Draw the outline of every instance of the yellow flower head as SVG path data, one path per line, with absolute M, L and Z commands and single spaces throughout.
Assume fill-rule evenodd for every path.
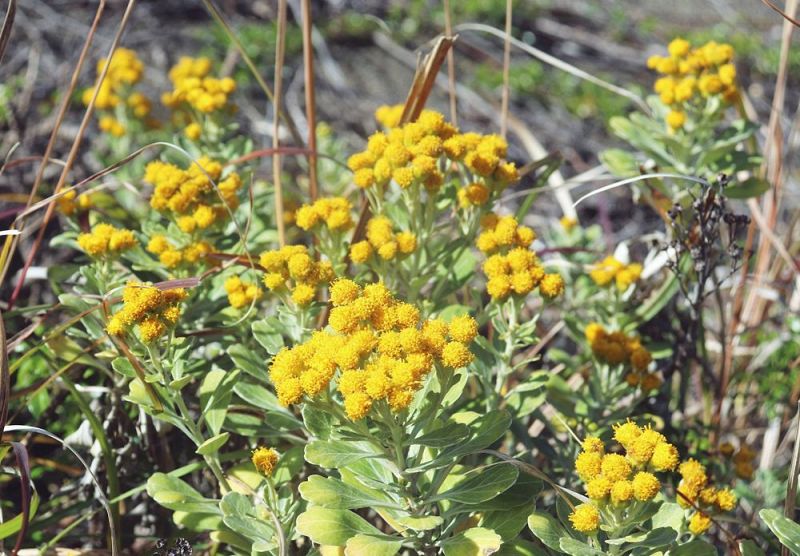
M 259 473 L 266 477 L 271 477 L 279 457 L 277 452 L 273 448 L 259 447 L 252 452 L 251 461 Z
M 600 475 L 603 456 L 602 452 L 586 451 L 579 454 L 575 462 L 575 468 L 580 478 L 584 481 L 588 481 Z
M 342 232 L 351 228 L 354 224 L 351 215 L 352 206 L 350 202 L 343 197 L 320 198 L 310 205 L 304 205 L 296 212 L 296 222 L 299 227 L 305 230 L 309 230 L 319 225 L 323 226 L 333 232 Z
M 630 464 L 625 458 L 625 457 L 618 454 L 607 454 L 602 457 L 601 466 L 601 474 L 613 482 L 621 480 L 627 479 L 631 473 L 632 469 Z
M 131 230 L 116 228 L 108 224 L 102 223 L 94 226 L 90 233 L 83 233 L 79 235 L 77 241 L 80 248 L 89 255 L 93 257 L 98 257 L 115 256 L 122 252 L 135 247 L 138 243 Z
M 575 510 L 570 514 L 569 518 L 575 530 L 584 533 L 592 533 L 598 529 L 600 522 L 600 515 L 598 509 L 592 504 L 586 502 L 575 507 Z
M 634 487 L 632 482 L 627 480 L 622 480 L 614 483 L 613 484 L 610 492 L 611 500 L 614 504 L 619 505 L 629 502 L 634 496 Z
M 287 405 L 298 403 L 305 397 L 313 398 L 325 390 L 338 374 L 337 387 L 343 399 L 345 413 L 355 421 L 368 415 L 375 401 L 385 400 L 393 411 L 398 412 L 407 408 L 435 364 L 458 367 L 465 365 L 473 358 L 465 342 L 472 330 L 465 318 L 451 331 L 446 323 L 438 320 L 421 321 L 419 308 L 396 299 L 382 283 L 368 284 L 362 288 L 350 280 L 340 279 L 331 284 L 332 307 L 328 320 L 329 330 L 315 332 L 309 340 L 290 349 L 285 348 L 275 356 L 270 367 L 270 375 L 281 403 Z M 264 263 L 278 265 L 277 261 L 268 260 Z
M 106 328 L 110 334 L 119 335 L 138 325 L 140 337 L 145 343 L 149 343 L 160 337 L 177 322 L 179 314 L 179 305 L 187 296 L 185 290 L 181 288 L 163 290 L 148 284 L 130 281 L 123 290 L 123 307 L 113 315 Z
M 692 515 L 690 520 L 689 527 L 690 532 L 695 535 L 699 535 L 707 531 L 710 527 L 712 523 L 710 517 L 706 514 L 702 512 L 697 512 Z
M 648 501 L 653 499 L 659 492 L 661 485 L 657 477 L 651 473 L 647 472 L 638 472 L 634 477 L 632 481 L 634 492 L 634 497 L 640 501 Z
M 602 500 L 611 492 L 612 488 L 616 483 L 614 483 L 604 476 L 600 475 L 589 481 L 586 485 L 587 496 L 593 500 Z
M 238 309 L 249 305 L 254 301 L 259 299 L 262 295 L 262 290 L 254 283 L 245 282 L 238 276 L 232 276 L 225 281 L 224 286 L 231 306 Z

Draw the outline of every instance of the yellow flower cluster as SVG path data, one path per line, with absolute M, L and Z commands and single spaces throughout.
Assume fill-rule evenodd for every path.
M 63 214 L 70 217 L 78 212 L 83 212 L 88 210 L 93 206 L 91 194 L 87 193 L 81 193 L 79 196 L 73 188 L 64 194 L 56 200 L 58 210 Z
M 734 471 L 739 478 L 747 480 L 752 479 L 754 470 L 753 462 L 757 453 L 748 446 L 741 443 L 739 450 L 735 450 L 734 446 L 727 441 L 719 446 L 720 453 L 727 458 L 731 458 L 734 465 Z
M 352 228 L 354 224 L 351 214 L 352 204 L 345 198 L 343 197 L 320 198 L 312 204 L 304 204 L 297 210 L 294 216 L 296 224 L 302 229 L 307 231 L 318 225 L 323 225 L 331 231 L 338 232 L 342 232 Z
M 166 268 L 171 269 L 181 265 L 192 266 L 204 261 L 208 255 L 213 251 L 213 247 L 207 241 L 199 241 L 191 243 L 183 248 L 179 248 L 175 246 L 162 234 L 156 234 L 151 237 L 147 246 L 147 250 L 152 253 L 159 256 L 159 260 Z
M 499 217 L 493 213 L 488 213 L 481 221 L 483 232 L 477 237 L 477 247 L 489 256 L 482 266 L 487 278 L 487 291 L 494 300 L 504 300 L 510 295 L 526 295 L 538 287 L 541 294 L 548 299 L 552 299 L 562 294 L 564 290 L 564 282 L 560 275 L 546 273 L 534 251 L 528 250 L 535 237 L 533 230 L 525 226 L 520 226 L 513 216 Z
M 589 274 L 594 283 L 599 286 L 603 287 L 615 282 L 619 291 L 626 291 L 630 285 L 635 283 L 641 275 L 642 271 L 642 265 L 638 263 L 633 263 L 626 265 L 612 256 L 608 256 L 592 267 Z
M 340 279 L 331 284 L 330 293 L 333 307 L 328 318 L 332 332 L 318 331 L 306 342 L 290 349 L 285 348 L 275 356 L 270 368 L 270 375 L 282 404 L 288 405 L 300 402 L 304 396 L 313 398 L 326 389 L 338 371 L 337 387 L 343 398 L 345 412 L 352 421 L 364 418 L 375 403 L 384 402 L 396 413 L 408 407 L 423 381 L 437 363 L 449 368 L 462 368 L 474 358 L 467 345 L 477 336 L 477 323 L 469 316 L 456 317 L 449 325 L 440 319 L 421 321 L 419 309 L 410 304 L 398 301 L 382 283 L 369 284 L 363 287 L 347 279 Z
M 710 483 L 704 466 L 696 460 L 690 458 L 680 464 L 679 471 L 681 479 L 677 489 L 677 501 L 682 507 L 687 508 L 691 507 L 697 510 L 690 519 L 689 526 L 690 532 L 696 535 L 704 533 L 711 525 L 711 514 L 732 511 L 737 505 L 736 495 L 728 488 L 718 489 Z
M 224 285 L 230 305 L 235 308 L 239 308 L 250 305 L 254 301 L 260 299 L 262 295 L 262 291 L 256 284 L 243 281 L 239 276 L 232 276 L 225 281 Z
M 92 228 L 90 233 L 83 233 L 78 236 L 77 241 L 81 249 L 89 255 L 93 257 L 111 256 L 116 255 L 137 245 L 137 241 L 131 230 L 125 229 L 120 229 L 108 224 L 102 223 L 96 225 Z
M 368 221 L 366 229 L 366 239 L 352 244 L 349 252 L 351 260 L 355 263 L 365 263 L 375 252 L 382 260 L 392 260 L 399 256 L 404 256 L 413 252 L 417 246 L 416 235 L 410 232 L 402 232 L 394 233 L 391 220 L 384 216 L 375 216 Z
M 132 50 L 121 48 L 116 50 L 112 56 L 106 78 L 97 86 L 97 97 L 95 103 L 99 115 L 98 125 L 101 131 L 106 132 L 115 137 L 122 137 L 126 131 L 125 125 L 117 118 L 112 110 L 121 105 L 126 106 L 128 114 L 136 118 L 143 119 L 147 117 L 151 109 L 151 102 L 142 92 L 132 92 L 132 87 L 140 80 L 143 72 L 143 64 Z M 95 87 L 84 90 L 82 97 L 83 104 L 88 106 L 95 91 Z M 99 78 L 106 61 L 105 57 L 97 63 L 96 71 Z
M 279 458 L 278 453 L 273 448 L 259 447 L 252 452 L 251 461 L 259 473 L 266 477 L 271 477 Z
M 222 165 L 218 162 L 203 156 L 184 170 L 175 165 L 159 161 L 150 162 L 146 167 L 144 180 L 155 186 L 150 202 L 151 207 L 159 211 L 168 211 L 175 214 L 178 227 L 186 233 L 191 233 L 198 229 L 205 229 L 227 217 L 226 205 L 231 209 L 238 207 L 237 193 L 242 184 L 239 174 L 231 173 L 221 181 Z M 215 190 L 211 180 L 217 182 L 218 194 Z
M 692 107 L 698 99 L 719 95 L 727 102 L 734 100 L 737 94 L 735 65 L 731 62 L 734 54 L 733 47 L 728 44 L 711 41 L 698 48 L 692 48 L 689 42 L 681 38 L 676 38 L 668 46 L 669 56 L 651 56 L 647 62 L 648 68 L 653 69 L 664 76 L 655 81 L 654 90 L 660 97 L 662 102 L 672 108 L 666 118 L 668 126 L 674 130 L 682 128 L 687 119 L 685 110 Z
M 139 334 L 142 340 L 147 343 L 151 342 L 162 336 L 168 329 L 176 324 L 180 316 L 180 304 L 187 296 L 186 290 L 179 288 L 162 290 L 152 285 L 131 281 L 125 286 L 122 297 L 123 301 L 123 308 L 112 316 L 107 326 L 107 331 L 114 335 L 120 335 L 134 326 L 138 326 Z
M 178 108 L 185 102 L 193 109 L 206 114 L 223 109 L 228 104 L 228 96 L 236 90 L 236 83 L 232 78 L 226 77 L 221 79 L 209 76 L 211 69 L 211 62 L 208 58 L 202 57 L 198 58 L 182 57 L 176 65 L 172 67 L 169 73 L 169 77 L 173 85 L 173 91 L 162 94 L 162 103 L 171 108 Z
M 630 365 L 632 371 L 625 377 L 628 384 L 633 387 L 640 386 L 646 392 L 661 386 L 661 379 L 654 373 L 649 373 L 648 368 L 652 360 L 652 355 L 641 343 L 640 339 L 633 335 L 627 335 L 621 331 L 609 332 L 600 324 L 592 321 L 585 329 L 585 336 L 596 358 L 611 365 L 617 365 L 621 364 Z
M 456 127 L 447 122 L 441 113 L 425 109 L 416 121 L 399 125 L 402 106 L 383 106 L 376 111 L 376 118 L 387 128 L 386 132 L 377 132 L 369 137 L 366 149 L 351 156 L 348 160 L 348 166 L 354 173 L 354 182 L 359 188 L 384 187 L 392 180 L 405 190 L 415 184 L 421 184 L 431 191 L 438 191 L 444 181 L 444 173 L 449 161 L 462 163 L 476 178 L 459 195 L 468 206 L 486 203 L 492 190 L 501 190 L 519 178 L 515 165 L 505 160 L 507 145 L 503 139 L 495 135 L 484 136 L 474 133 L 459 134 Z
M 100 83 L 95 103 L 95 107 L 100 110 L 112 109 L 121 103 L 127 89 L 139 81 L 142 75 L 144 66 L 134 51 L 124 48 L 119 48 L 113 53 L 105 79 Z M 82 101 L 87 107 L 95 91 L 95 88 L 87 88 L 82 95 Z M 102 58 L 97 62 L 96 72 L 99 77 L 108 59 Z
M 630 421 L 614 426 L 614 438 L 625 450 L 625 454 L 606 453 L 604 443 L 597 437 L 587 437 L 582 444 L 582 451 L 575 460 L 575 468 L 585 487 L 590 503 L 582 506 L 594 507 L 594 512 L 586 508 L 574 511 L 570 518 L 576 530 L 588 533 L 596 530 L 600 523 L 598 508 L 606 508 L 616 514 L 623 513 L 632 501 L 644 502 L 652 500 L 660 491 L 661 483 L 654 473 L 674 470 L 679 462 L 678 450 L 664 436 L 648 427 L 642 428 Z
M 334 272 L 331 263 L 327 261 L 317 262 L 309 253 L 307 247 L 302 245 L 292 245 L 262 253 L 260 257 L 260 264 L 266 271 L 264 278 L 264 283 L 270 290 L 279 292 L 291 291 L 291 298 L 296 305 L 301 306 L 308 305 L 316 296 L 316 288 L 321 284 L 329 283 L 334 277 Z

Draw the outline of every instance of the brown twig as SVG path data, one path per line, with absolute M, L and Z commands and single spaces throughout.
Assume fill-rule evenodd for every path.
M 800 27 L 800 22 L 792 17 L 790 17 L 787 13 L 783 11 L 774 4 L 768 0 L 763 0 L 761 1 L 771 9 L 779 14 L 785 19 L 790 22 L 795 26 Z
M 510 58 L 511 46 L 512 17 L 513 9 L 513 0 L 506 0 L 505 29 L 503 65 L 503 82 L 501 102 L 501 111 L 500 134 L 504 139 L 507 135 L 508 121 L 509 101 Z
M 310 151 L 309 158 L 309 196 L 312 203 L 316 200 L 318 193 L 316 145 L 316 113 L 314 67 L 314 54 L 312 40 L 312 20 L 310 0 L 301 0 L 304 69 L 305 89 L 306 115 L 308 123 L 308 139 L 307 144 Z
M 455 65 L 454 53 L 453 48 L 450 48 L 447 53 L 448 87 L 448 91 L 450 111 L 451 121 L 454 126 L 458 127 L 457 118 L 457 99 L 456 88 Z M 452 27 L 450 3 L 449 0 L 444 0 L 445 36 L 452 37 Z
M 285 229 L 283 215 L 283 194 L 281 182 L 281 158 L 278 149 L 280 145 L 279 132 L 280 115 L 282 103 L 282 76 L 285 52 L 285 39 L 287 23 L 287 9 L 286 0 L 279 0 L 278 10 L 275 63 L 274 72 L 275 76 L 274 93 L 273 149 L 275 150 L 272 159 L 273 178 L 275 191 L 275 217 L 278 234 L 279 244 L 282 248 L 285 244 Z

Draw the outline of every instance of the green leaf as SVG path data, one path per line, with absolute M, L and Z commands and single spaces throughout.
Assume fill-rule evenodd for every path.
M 259 355 L 256 350 L 250 349 L 241 344 L 233 344 L 226 349 L 228 355 L 236 366 L 238 368 L 262 382 L 266 381 L 268 377 L 268 368 L 264 361 L 264 357 Z
M 387 538 L 386 536 L 379 536 L 360 534 L 347 540 L 345 547 L 345 552 L 346 556 L 395 556 L 402 546 L 402 541 L 398 539 Z
M 652 518 L 652 526 L 654 529 L 667 527 L 679 532 L 682 527 L 684 519 L 684 511 L 678 504 L 670 502 L 668 503 L 664 502 L 654 516 Z
M 176 511 L 180 511 L 196 513 L 219 514 L 217 501 L 206 499 L 196 490 L 180 479 L 163 473 L 156 473 L 147 480 L 146 488 L 148 495 L 163 507 Z
M 514 540 L 525 526 L 529 514 L 533 509 L 533 503 L 527 508 L 516 508 L 508 510 L 499 510 L 483 512 L 483 517 L 479 525 L 493 530 L 501 536 L 505 543 Z
M 175 524 L 186 528 L 196 532 L 209 531 L 214 531 L 219 530 L 222 526 L 223 520 L 221 515 L 200 513 L 192 513 L 181 511 L 175 511 L 172 516 Z
M 201 443 L 196 450 L 196 453 L 203 456 L 212 455 L 218 452 L 221 447 L 228 441 L 230 434 L 226 432 L 224 432 L 208 439 Z
M 168 384 L 169 388 L 175 391 L 179 391 L 182 389 L 193 380 L 193 375 L 186 375 L 178 379 L 173 380 Z
M 470 423 L 471 437 L 466 440 L 444 450 L 434 459 L 415 468 L 407 469 L 408 472 L 417 472 L 446 465 L 459 459 L 464 455 L 473 453 L 485 448 L 493 443 L 502 436 L 508 430 L 511 420 L 510 415 L 504 410 L 494 410 L 482 416 Z
M 502 543 L 501 536 L 489 529 L 478 527 L 474 527 L 466 530 L 445 540 L 441 545 L 442 550 L 445 556 L 488 556 L 498 551 Z
M 559 542 L 560 550 L 572 556 L 604 556 L 603 552 L 594 548 L 583 542 L 571 537 L 562 537 Z
M 305 457 L 308 462 L 315 465 L 326 468 L 335 468 L 342 467 L 359 460 L 363 458 L 376 457 L 382 456 L 369 443 L 360 441 L 326 440 L 315 440 L 307 444 L 305 448 Z
M 312 434 L 322 440 L 328 440 L 335 423 L 335 417 L 329 412 L 318 409 L 306 404 L 302 410 L 303 421 L 307 430 Z
M 621 178 L 633 177 L 639 174 L 639 165 L 632 154 L 621 149 L 608 149 L 601 152 L 599 156 L 600 160 L 614 176 Z
M 345 546 L 349 539 L 359 534 L 380 535 L 379 531 L 358 515 L 350 511 L 329 509 L 316 506 L 312 506 L 298 516 L 296 523 L 296 529 L 299 533 L 308 537 L 314 542 L 322 545 L 339 546 Z
M 410 441 L 410 444 L 422 445 L 436 448 L 440 448 L 450 446 L 462 440 L 469 434 L 470 430 L 468 426 L 450 421 L 444 424 L 444 425 L 417 438 Z
M 800 555 L 800 525 L 793 521 L 787 518 L 779 512 L 773 509 L 762 509 L 759 513 L 759 517 L 776 536 L 781 543 L 795 555 Z
M 291 481 L 299 475 L 305 464 L 304 455 L 304 448 L 301 444 L 291 448 L 282 453 L 273 471 L 273 481 L 278 485 Z
M 398 523 L 415 531 L 425 531 L 434 529 L 440 526 L 443 522 L 443 518 L 439 516 L 424 516 L 420 517 L 409 516 L 405 517 L 397 518 Z
M 23 514 L 19 513 L 12 518 L 6 520 L 0 524 L 0 539 L 4 539 L 17 533 L 21 529 L 23 521 Z M 38 509 L 40 500 L 37 492 L 33 490 L 28 513 L 29 521 L 33 519 Z
M 723 193 L 725 197 L 733 199 L 746 199 L 759 196 L 770 189 L 770 184 L 766 180 L 752 176 L 744 181 L 724 188 Z
M 299 491 L 302 498 L 315 505 L 333 509 L 351 509 L 367 507 L 386 507 L 401 508 L 386 498 L 378 499 L 366 492 L 360 490 L 333 477 L 325 478 L 319 475 L 313 475 L 299 485 Z
M 745 540 L 740 542 L 739 546 L 742 556 L 765 556 L 765 553 L 758 546 L 754 541 L 750 540 Z
M 524 417 L 534 412 L 546 400 L 546 386 L 549 380 L 550 374 L 544 370 L 531 375 L 525 382 L 520 384 L 507 394 L 506 398 L 509 406 L 515 410 L 514 413 L 517 418 Z
M 130 361 L 125 357 L 118 357 L 113 360 L 111 364 L 113 369 L 120 374 L 129 378 L 132 378 L 136 377 L 136 373 Z
M 537 538 L 546 546 L 554 550 L 560 550 L 560 539 L 569 536 L 568 532 L 562 524 L 550 514 L 545 512 L 534 511 L 528 517 L 528 526 L 536 538 Z
M 713 545 L 699 539 L 696 539 L 688 543 L 681 545 L 669 551 L 670 556 L 717 556 L 717 552 Z
M 280 333 L 281 327 L 277 320 L 268 319 L 265 321 L 258 321 L 253 323 L 252 330 L 254 336 L 257 342 L 265 348 L 270 355 L 275 355 L 284 345 L 284 340 L 282 334 Z
M 476 504 L 490 499 L 509 488 L 516 480 L 519 473 L 517 467 L 507 464 L 497 464 L 492 466 L 476 470 L 469 474 L 469 478 L 458 483 L 451 489 L 431 497 L 429 501 L 445 500 L 469 504 Z
M 245 495 L 235 492 L 228 492 L 219 503 L 219 508 L 223 515 L 223 523 L 233 531 L 255 543 L 265 543 L 274 546 L 275 529 L 268 519 L 262 519 L 258 516 L 251 500 Z
M 211 369 L 206 375 L 198 391 L 203 418 L 212 434 L 219 434 L 227 412 L 232 392 L 231 391 L 239 376 L 239 371 L 228 372 L 220 369 Z
M 548 556 L 551 554 L 546 550 L 530 542 L 522 540 L 517 540 L 511 543 L 504 543 L 501 547 L 500 551 L 496 553 L 496 556 Z
M 653 549 L 663 548 L 669 545 L 676 539 L 678 532 L 670 527 L 660 527 L 647 531 L 634 533 L 622 538 L 607 540 L 607 543 L 613 545 L 619 545 L 627 543 L 631 543 L 638 549 L 643 547 Z

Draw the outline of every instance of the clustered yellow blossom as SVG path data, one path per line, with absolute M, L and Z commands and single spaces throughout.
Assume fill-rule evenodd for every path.
M 250 305 L 254 301 L 260 299 L 262 295 L 262 291 L 257 284 L 251 283 L 244 281 L 238 276 L 232 276 L 225 281 L 224 285 L 230 305 L 235 308 L 239 308 Z
M 638 263 L 625 264 L 612 256 L 608 256 L 592 267 L 589 274 L 592 280 L 599 286 L 603 287 L 615 282 L 619 291 L 626 291 L 630 285 L 634 284 L 639 278 L 642 272 L 642 265 Z
M 483 270 L 487 277 L 487 291 L 494 300 L 504 300 L 510 295 L 525 296 L 538 286 L 540 292 L 545 298 L 552 299 L 562 294 L 564 290 L 564 282 L 560 275 L 546 273 L 535 252 L 529 249 L 536 235 L 531 228 L 519 225 L 513 216 L 498 217 L 495 213 L 489 213 L 482 218 L 481 223 L 483 230 L 476 242 L 478 248 L 489 256 L 483 265 Z
M 377 132 L 369 137 L 366 149 L 351 156 L 348 160 L 348 166 L 354 173 L 354 183 L 361 188 L 377 187 L 383 188 L 392 180 L 404 190 L 418 183 L 430 191 L 438 191 L 444 181 L 444 173 L 451 162 L 459 162 L 471 176 L 470 182 L 459 195 L 460 202 L 465 206 L 485 204 L 492 191 L 499 191 L 519 178 L 515 164 L 505 161 L 507 146 L 505 140 L 495 135 L 484 136 L 474 133 L 460 134 L 455 126 L 447 122 L 441 113 L 425 109 L 416 121 L 399 125 L 402 106 L 378 108 L 376 118 L 387 128 L 385 132 Z
M 99 257 L 116 255 L 137 245 L 137 241 L 132 231 L 127 229 L 119 229 L 109 224 L 101 223 L 94 226 L 89 233 L 81 233 L 77 239 L 78 244 L 82 250 L 92 257 Z
M 595 321 L 585 327 L 585 336 L 596 358 L 611 365 L 628 365 L 632 368 L 625 378 L 629 385 L 633 387 L 640 386 L 646 392 L 660 387 L 661 381 L 657 374 L 647 372 L 653 357 L 650 353 L 641 343 L 640 339 L 634 335 L 627 335 L 621 331 L 609 332 L 600 324 Z
M 293 245 L 261 253 L 260 264 L 266 271 L 263 282 L 271 291 L 280 292 L 291 292 L 291 299 L 297 306 L 307 306 L 316 296 L 316 289 L 319 285 L 329 283 L 334 277 L 334 272 L 331 263 L 327 261 L 315 261 L 305 245 Z
M 734 471 L 737 476 L 742 479 L 749 480 L 753 478 L 754 468 L 753 462 L 757 453 L 748 446 L 741 443 L 739 450 L 735 450 L 734 446 L 728 442 L 724 442 L 719 447 L 720 453 L 727 458 L 732 459 L 734 466 Z
M 398 257 L 407 255 L 413 252 L 417 246 L 416 235 L 407 231 L 395 233 L 390 219 L 385 216 L 375 216 L 368 221 L 366 228 L 366 239 L 352 244 L 349 252 L 351 260 L 355 263 L 365 263 L 375 252 L 382 260 L 392 260 Z
M 644 502 L 652 500 L 660 491 L 661 483 L 654 473 L 672 471 L 679 464 L 679 455 L 676 447 L 668 442 L 664 436 L 648 427 L 643 428 L 631 422 L 614 425 L 614 438 L 625 450 L 624 454 L 606 453 L 605 446 L 599 438 L 589 436 L 582 442 L 582 451 L 575 460 L 575 468 L 585 487 L 590 503 L 580 505 L 570 517 L 574 529 L 586 533 L 597 531 L 601 521 L 599 509 L 607 510 L 622 519 L 626 510 L 633 501 Z
M 732 61 L 734 50 L 730 44 L 711 41 L 697 48 L 692 48 L 689 42 L 681 38 L 676 38 L 668 46 L 668 56 L 651 56 L 647 62 L 648 68 L 653 69 L 664 76 L 655 81 L 654 89 L 663 103 L 671 108 L 666 120 L 670 129 L 675 130 L 682 128 L 687 120 L 686 110 L 701 106 L 705 98 L 719 95 L 726 102 L 732 102 L 737 96 L 736 75 L 736 68 Z
M 81 193 L 79 196 L 73 188 L 65 193 L 56 200 L 58 210 L 63 214 L 70 217 L 78 212 L 83 212 L 89 210 L 92 206 L 92 196 L 88 193 Z
M 190 243 L 182 248 L 177 247 L 170 242 L 167 237 L 161 234 L 156 234 L 151 237 L 147 245 L 147 250 L 152 253 L 159 256 L 160 262 L 168 269 L 172 269 L 182 265 L 187 266 L 192 266 L 205 261 L 207 256 L 214 250 L 211 244 L 205 241 L 198 241 Z
M 345 198 L 343 197 L 320 198 L 312 204 L 305 204 L 298 209 L 294 216 L 296 224 L 302 229 L 307 231 L 312 229 L 319 225 L 324 226 L 331 232 L 343 232 L 353 227 L 354 223 L 351 214 L 352 204 Z
M 233 172 L 221 180 L 222 164 L 203 155 L 185 170 L 173 164 L 157 161 L 150 162 L 146 167 L 144 179 L 155 187 L 150 201 L 151 207 L 159 211 L 173 213 L 179 228 L 186 233 L 190 233 L 207 228 L 227 218 L 228 208 L 232 210 L 239 206 L 237 194 L 242 184 L 239 174 Z M 212 180 L 216 182 L 217 190 L 213 187 Z
M 188 296 L 184 288 L 176 288 L 163 290 L 149 284 L 130 281 L 123 290 L 123 307 L 108 321 L 107 330 L 111 335 L 120 335 L 129 330 L 134 326 L 138 326 L 139 335 L 144 342 L 149 343 L 160 337 L 178 322 L 180 315 L 180 303 Z
M 278 453 L 273 448 L 259 447 L 252 451 L 251 461 L 259 473 L 266 477 L 271 477 L 279 458 Z
M 102 82 L 83 91 L 82 98 L 83 103 L 88 106 L 97 88 L 97 97 L 94 105 L 98 112 L 100 129 L 116 136 L 122 136 L 125 132 L 125 126 L 110 111 L 121 105 L 127 106 L 131 115 L 137 118 L 144 119 L 150 112 L 151 104 L 145 95 L 140 92 L 133 92 L 132 88 L 141 78 L 143 71 L 143 64 L 134 51 L 124 48 L 119 48 L 113 54 L 110 61 L 108 71 Z M 103 58 L 97 62 L 96 72 L 99 79 L 107 59 Z
M 693 508 L 696 512 L 690 517 L 689 531 L 695 535 L 700 535 L 711 527 L 711 515 L 734 510 L 737 504 L 736 495 L 728 488 L 718 489 L 709 482 L 705 467 L 695 459 L 690 458 L 680 464 L 678 471 L 682 478 L 677 489 L 677 501 L 683 508 Z
M 281 350 L 274 358 L 270 368 L 270 375 L 281 403 L 287 405 L 298 403 L 305 397 L 314 398 L 324 391 L 338 372 L 337 388 L 343 399 L 345 413 L 352 421 L 364 418 L 376 403 L 386 403 L 391 410 L 398 412 L 406 409 L 436 363 L 448 368 L 461 368 L 470 363 L 473 357 L 468 346 L 477 334 L 477 323 L 469 316 L 456 317 L 449 324 L 439 319 L 421 320 L 419 309 L 413 305 L 397 300 L 381 282 L 362 287 L 350 280 L 338 279 L 330 287 L 332 308 L 329 317 L 330 331 L 318 331 L 305 343 Z
M 236 90 L 236 82 L 230 77 L 216 78 L 209 75 L 212 68 L 210 59 L 203 57 L 196 58 L 186 57 L 181 57 L 178 63 L 172 67 L 169 73 L 169 78 L 173 85 L 173 91 L 162 94 L 162 103 L 171 108 L 177 108 L 185 103 L 198 112 L 206 114 L 220 110 L 226 107 L 229 95 Z

